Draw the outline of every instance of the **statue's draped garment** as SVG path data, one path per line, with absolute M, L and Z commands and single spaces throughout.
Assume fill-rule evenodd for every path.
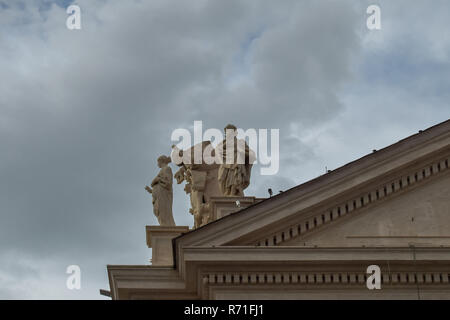
M 222 154 L 223 163 L 219 167 L 218 177 L 220 188 L 224 196 L 244 196 L 243 190 L 248 187 L 250 180 L 252 164 L 254 160 L 254 153 L 249 148 L 245 141 L 241 140 L 235 139 L 233 146 L 230 151 L 225 139 L 215 149 Z M 232 164 L 227 164 L 227 155 L 231 153 Z M 242 162 L 237 164 L 239 158 L 241 158 Z
M 172 171 L 170 167 L 166 165 L 160 171 L 152 184 L 153 189 L 152 192 L 152 197 L 153 207 L 154 213 L 157 218 L 160 225 L 163 226 L 175 226 L 172 211 L 172 203 L 173 199 L 172 182 L 173 178 Z

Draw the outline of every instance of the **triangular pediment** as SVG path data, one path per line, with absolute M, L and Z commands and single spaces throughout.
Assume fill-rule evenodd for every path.
M 346 165 L 327 174 L 215 221 L 179 237 L 175 241 L 178 248 L 193 246 L 284 246 L 315 245 L 320 246 L 383 245 L 419 243 L 425 245 L 450 244 L 450 177 L 449 173 L 450 149 L 450 120 L 440 124 Z
M 450 175 L 446 174 L 426 181 L 422 184 L 373 205 L 337 219 L 312 232 L 283 241 L 280 245 L 287 246 L 347 247 L 370 246 L 387 246 L 391 247 L 408 246 L 450 246 Z

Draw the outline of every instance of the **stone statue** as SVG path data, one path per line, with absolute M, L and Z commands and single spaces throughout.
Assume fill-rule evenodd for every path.
M 224 128 L 225 134 L 225 138 L 216 148 L 216 153 L 222 156 L 223 161 L 218 170 L 218 179 L 221 192 L 223 196 L 235 196 L 244 197 L 244 189 L 246 189 L 250 183 L 250 178 L 252 165 L 255 159 L 255 155 L 244 140 L 237 139 L 237 128 L 233 125 L 229 124 Z
M 161 169 L 158 174 L 153 180 L 151 184 L 151 187 L 147 186 L 145 188 L 146 191 L 152 194 L 153 211 L 158 220 L 159 224 L 162 226 L 175 226 L 172 210 L 173 195 L 172 186 L 172 181 L 173 177 L 171 168 L 167 165 L 171 162 L 171 158 L 163 155 L 157 158 L 158 167 Z
M 216 204 L 229 201 L 232 201 L 234 210 L 235 199 L 224 199 L 224 197 L 244 197 L 244 191 L 248 186 L 250 182 L 250 176 L 252 165 L 255 160 L 255 154 L 249 147 L 244 140 L 237 139 L 237 128 L 232 125 L 228 125 L 225 130 L 226 137 L 215 149 L 210 141 L 203 141 L 184 150 L 179 149 L 175 146 L 172 146 L 172 158 L 179 168 L 174 177 L 178 184 L 185 182 L 184 190 L 190 197 L 190 201 L 191 207 L 188 211 L 194 216 L 194 228 L 197 228 L 217 219 L 217 211 Z M 200 158 L 194 156 L 200 154 Z M 201 159 L 200 161 L 194 159 Z
M 179 185 L 184 181 L 185 183 L 184 191 L 190 195 L 190 201 L 191 207 L 189 211 L 194 217 L 194 229 L 211 221 L 210 208 L 210 198 L 216 196 L 216 197 L 221 195 L 220 191 L 218 187 L 217 174 L 219 165 L 215 164 L 206 164 L 202 159 L 202 163 L 194 164 L 189 161 L 189 163 L 181 162 L 179 165 L 180 169 L 176 172 L 174 177 Z M 207 147 L 211 145 L 211 141 L 204 141 L 197 145 L 185 150 L 176 150 L 174 145 L 174 152 L 178 152 L 179 155 L 188 154 L 192 155 L 190 159 L 194 159 L 194 154 L 196 146 L 203 152 Z

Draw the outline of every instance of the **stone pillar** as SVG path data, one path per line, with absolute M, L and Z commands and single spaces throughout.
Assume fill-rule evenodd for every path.
M 189 226 L 146 226 L 146 238 L 148 247 L 152 249 L 152 257 L 151 261 L 152 265 L 157 266 L 174 266 L 173 254 L 172 239 L 180 235 L 189 231 Z

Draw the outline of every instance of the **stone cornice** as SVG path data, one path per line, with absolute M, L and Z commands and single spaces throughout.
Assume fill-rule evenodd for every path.
M 216 272 L 203 274 L 203 285 L 210 285 L 234 286 L 239 285 L 300 285 L 304 288 L 314 288 L 318 286 L 328 285 L 335 286 L 345 286 L 348 290 L 353 285 L 358 285 L 365 288 L 368 275 L 363 272 L 335 271 L 336 272 L 311 271 L 307 272 L 232 272 L 226 273 Z M 383 272 L 381 275 L 381 283 L 383 287 L 387 285 L 396 286 L 415 285 L 419 284 L 432 285 L 443 285 L 449 288 L 450 271 L 436 272 L 407 272 L 395 271 L 393 272 Z
M 266 261 L 267 262 L 303 262 L 307 261 L 311 262 L 316 261 L 320 262 L 335 261 L 347 261 L 351 262 L 360 261 L 427 261 L 431 260 L 450 261 L 450 247 L 352 247 L 340 248 L 332 247 L 326 248 L 322 247 L 318 248 L 314 247 L 275 247 L 227 246 L 221 246 L 219 247 L 184 247 L 184 252 L 185 262 L 196 261 L 230 262 L 233 263 Z
M 288 285 L 294 288 L 314 288 L 326 285 L 333 285 L 344 290 L 351 290 L 354 284 L 363 287 L 367 278 L 366 269 L 369 264 L 378 264 L 382 269 L 382 280 L 384 285 L 407 286 L 421 284 L 447 287 L 450 276 L 450 247 L 382 247 L 366 248 L 362 247 L 346 248 L 275 247 L 265 247 L 234 246 L 230 247 L 194 247 L 184 248 L 185 265 L 183 269 L 186 273 L 180 274 L 176 269 L 148 266 L 107 266 L 111 284 L 112 299 L 120 298 L 187 298 L 191 299 L 209 298 L 209 286 L 264 285 Z

